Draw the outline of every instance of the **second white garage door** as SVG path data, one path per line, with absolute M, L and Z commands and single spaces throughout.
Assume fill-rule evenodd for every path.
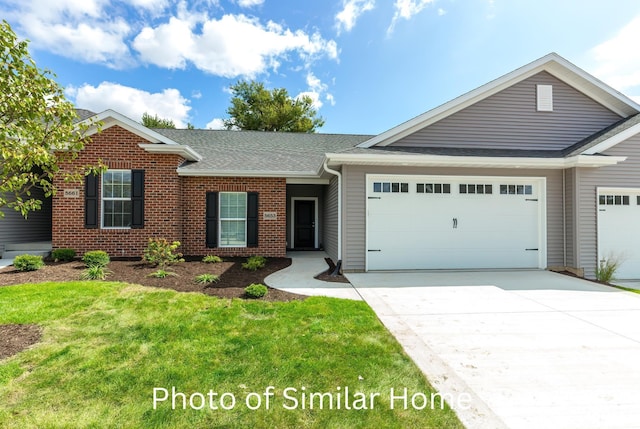
M 406 176 L 368 175 L 367 180 L 367 270 L 514 268 L 545 268 L 546 262 L 544 208 L 545 178 L 422 176 Z

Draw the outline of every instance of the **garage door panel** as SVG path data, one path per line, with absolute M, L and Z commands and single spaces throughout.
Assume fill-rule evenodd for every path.
M 480 194 L 460 194 L 461 184 L 469 181 L 468 177 L 458 181 L 445 177 L 425 177 L 407 178 L 401 177 L 373 177 L 368 180 L 369 191 L 373 190 L 373 183 L 383 181 L 399 181 L 407 184 L 405 193 L 369 193 L 367 221 L 368 269 L 375 270 L 410 269 L 502 268 L 526 268 L 539 266 L 539 217 L 538 186 L 529 184 L 528 195 L 500 194 L 501 181 L 491 178 L 477 178 L 482 184 L 482 191 L 486 190 L 492 193 Z M 422 186 L 423 193 L 419 193 L 421 183 L 438 182 L 443 186 L 448 185 L 449 193 L 426 193 L 426 186 Z

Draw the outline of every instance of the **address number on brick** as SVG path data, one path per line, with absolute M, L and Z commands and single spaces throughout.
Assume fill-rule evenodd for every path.
M 277 212 L 264 212 L 263 215 L 263 220 L 277 220 Z
M 63 192 L 63 197 L 66 198 L 80 198 L 80 190 L 78 189 L 65 189 Z

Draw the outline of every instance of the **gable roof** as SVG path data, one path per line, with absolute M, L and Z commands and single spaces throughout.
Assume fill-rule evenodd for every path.
M 361 147 L 386 146 L 474 104 L 511 86 L 543 71 L 547 72 L 583 93 L 622 117 L 627 117 L 640 113 L 640 105 L 555 53 L 551 53 L 444 104 L 384 132 L 359 145 Z

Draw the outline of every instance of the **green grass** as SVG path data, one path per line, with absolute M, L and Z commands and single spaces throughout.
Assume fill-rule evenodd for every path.
M 219 299 L 200 294 L 187 294 L 108 282 L 71 282 L 0 287 L 0 323 L 38 323 L 45 327 L 42 342 L 30 349 L 0 362 L 0 428 L 73 427 L 172 428 L 462 428 L 451 409 L 404 410 L 396 401 L 396 410 L 390 410 L 389 390 L 393 388 L 430 394 L 432 390 L 423 376 L 380 323 L 367 305 L 361 302 L 315 297 L 300 302 L 278 303 Z M 283 388 L 298 388 L 298 400 L 304 385 L 307 392 L 337 392 L 337 386 L 367 393 L 381 392 L 373 410 L 284 409 Z M 230 392 L 238 399 L 233 410 L 172 410 L 169 402 L 161 403 L 153 410 L 153 387 L 172 389 L 185 393 Z M 249 392 L 263 393 L 269 385 L 276 386 L 270 409 L 249 410 L 244 402 Z

